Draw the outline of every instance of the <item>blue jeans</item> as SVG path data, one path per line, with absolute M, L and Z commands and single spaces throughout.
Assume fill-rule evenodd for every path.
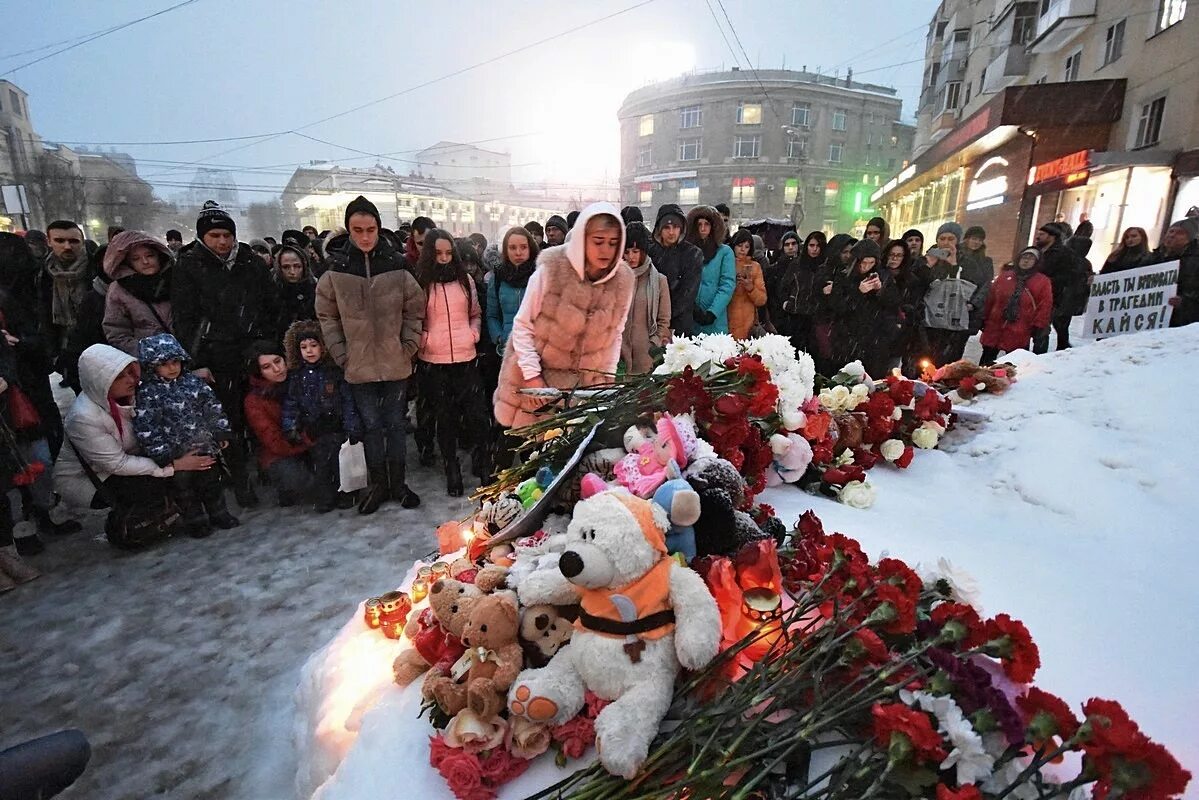
M 383 470 L 389 461 L 403 468 L 406 458 L 407 391 L 407 379 L 356 384 L 351 384 L 352 393 L 364 430 L 363 445 L 368 468 L 373 471 Z

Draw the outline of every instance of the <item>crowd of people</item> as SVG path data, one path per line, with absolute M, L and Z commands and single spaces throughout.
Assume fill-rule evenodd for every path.
M 0 592 L 38 576 L 23 558 L 81 527 L 53 506 L 108 510 L 105 529 L 114 546 L 136 548 L 179 531 L 197 538 L 241 524 L 225 500 L 230 489 L 240 509 L 255 508 L 266 485 L 283 508 L 309 502 L 315 514 L 353 508 L 368 515 L 390 500 L 409 510 L 421 502 L 406 480 L 410 404 L 415 403 L 415 449 L 421 467 L 441 466 L 449 496 L 465 494 L 464 471 L 482 483 L 513 462 L 513 440 L 506 432 L 536 419 L 552 389 L 568 390 L 652 371 L 657 353 L 675 337 L 707 333 L 744 338 L 777 332 L 811 355 L 824 375 L 855 359 L 876 377 L 897 369 L 907 376 L 960 359 L 971 336 L 980 334 L 983 364 L 1016 349 L 1068 348 L 1070 320 L 1085 311 L 1091 278 L 1089 222 L 1076 231 L 1056 220 L 1037 229 L 1033 244 L 996 272 L 983 227 L 944 223 L 929 243 L 917 229 L 893 236 L 884 218 L 870 219 L 862 236 L 784 233 L 774 252 L 746 228 L 730 233 L 728 207 L 662 205 L 650 225 L 638 208 L 603 204 L 510 229 L 495 243 L 477 233 L 458 239 L 423 216 L 390 231 L 371 202 L 360 196 L 346 208 L 343 229 L 319 232 L 312 226 L 241 244 L 235 220 L 215 203 L 204 204 L 192 243 L 172 229 L 162 241 L 148 232 L 111 229 L 105 246 L 94 247 L 74 221 L 54 221 L 44 233 L 0 234 L 0 457 Z M 1144 230 L 1130 227 L 1099 271 L 1109 273 L 1178 258 L 1182 265 L 1172 325 L 1199 321 L 1199 245 L 1190 219 L 1171 225 L 1154 251 Z M 354 493 L 341 491 L 341 455 L 345 444 L 363 446 L 367 487 Z M 64 421 L 49 383 L 54 372 L 78 395 Z M 16 525 L 9 496 L 20 496 L 25 526 Z

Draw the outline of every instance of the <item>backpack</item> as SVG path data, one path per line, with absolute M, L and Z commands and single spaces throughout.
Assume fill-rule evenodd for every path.
M 169 494 L 164 496 L 161 502 L 139 507 L 122 507 L 115 503 L 91 466 L 83 457 L 68 436 L 66 441 L 70 446 L 85 473 L 95 488 L 97 497 L 111 508 L 105 523 L 105 533 L 111 545 L 121 550 L 136 550 L 165 539 L 174 534 L 181 519 L 181 513 L 176 503 Z
M 970 329 L 970 314 L 967 305 L 977 288 L 976 284 L 961 278 L 961 268 L 959 265 L 953 277 L 934 280 L 924 296 L 924 324 L 927 328 L 952 331 L 965 331 Z

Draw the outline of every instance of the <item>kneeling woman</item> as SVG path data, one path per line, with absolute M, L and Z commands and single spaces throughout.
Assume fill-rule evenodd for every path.
M 578 216 L 567 243 L 543 251 L 531 276 L 504 353 L 498 388 L 494 395 L 495 418 L 502 427 L 519 427 L 536 421 L 535 410 L 545 404 L 545 398 L 522 396 L 521 388 L 556 388 L 565 390 L 596 385 L 613 379 L 620 358 L 623 331 L 632 299 L 634 274 L 621 259 L 626 235 L 615 205 L 595 202 Z M 496 462 L 497 471 L 510 467 L 511 449 L 501 449 L 501 459 Z
M 132 512 L 145 512 L 164 505 L 171 490 L 171 477 L 177 472 L 210 470 L 216 465 L 213 457 L 189 453 L 162 467 L 141 453 L 135 436 L 133 422 L 135 398 L 140 376 L 140 365 L 132 356 L 108 345 L 96 344 L 87 348 L 79 359 L 79 374 L 82 391 L 75 400 L 65 420 L 65 431 L 71 445 L 63 448 L 55 468 L 55 486 L 65 501 L 80 508 L 100 508 L 106 501 L 113 509 L 107 529 L 111 538 L 117 527 L 111 523 Z
M 284 508 L 296 505 L 313 486 L 313 473 L 306 456 L 314 442 L 305 438 L 295 443 L 287 438 L 282 423 L 282 405 L 286 391 L 288 368 L 280 346 L 268 341 L 254 342 L 247 352 L 247 365 L 250 388 L 243 401 L 246 422 L 258 443 L 256 450 L 260 470 L 267 475 L 276 489 L 279 505 Z

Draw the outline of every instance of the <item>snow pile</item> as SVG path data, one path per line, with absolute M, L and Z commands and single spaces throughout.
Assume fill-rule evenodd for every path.
M 875 559 L 886 553 L 935 569 L 940 558 L 977 579 L 982 605 L 991 614 L 1004 611 L 1025 621 L 1040 647 L 1043 664 L 1037 683 L 1076 705 L 1092 695 L 1119 699 L 1150 736 L 1168 746 L 1188 770 L 1199 769 L 1199 690 L 1188 671 L 1199 659 L 1199 584 L 1193 579 L 1195 497 L 1199 488 L 1196 437 L 1189 426 L 1199 385 L 1199 326 L 1118 338 L 1043 357 L 1016 353 L 1020 382 L 1002 397 L 981 397 L 975 408 L 990 414 L 990 421 L 955 431 L 905 471 L 879 469 L 870 473 L 879 490 L 877 504 L 861 511 L 784 486 L 762 495 L 788 523 L 812 507 L 830 529 L 854 535 Z M 359 609 L 335 639 L 306 663 L 298 696 L 299 796 L 323 800 L 364 800 L 389 794 L 402 780 L 405 796 L 451 797 L 443 781 L 428 763 L 428 722 L 418 718 L 419 687 L 402 690 L 390 684 L 390 662 L 403 646 L 365 628 Z M 521 798 L 563 775 L 545 757 L 520 779 L 502 788 L 501 798 Z

